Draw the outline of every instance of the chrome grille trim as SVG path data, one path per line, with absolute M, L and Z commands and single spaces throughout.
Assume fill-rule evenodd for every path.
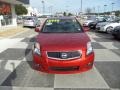
M 46 54 L 49 59 L 62 60 L 66 60 L 79 59 L 82 57 L 82 51 L 81 50 L 77 50 L 75 51 L 54 51 L 46 52 Z M 51 57 L 47 54 L 49 53 L 53 53 L 51 52 L 56 53 L 54 52 L 59 53 L 68 53 L 73 52 L 77 52 L 81 55 L 75 57 L 62 59 L 63 58 L 58 57 L 60 58 L 52 57 Z

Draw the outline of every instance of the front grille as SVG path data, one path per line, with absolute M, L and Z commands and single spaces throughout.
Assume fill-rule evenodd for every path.
M 82 54 L 80 51 L 72 51 L 70 52 L 47 52 L 48 58 L 57 59 L 65 59 L 63 60 L 67 59 L 71 59 L 80 58 Z
M 75 71 L 79 70 L 79 66 L 73 66 L 71 67 L 50 67 L 51 70 L 58 71 Z

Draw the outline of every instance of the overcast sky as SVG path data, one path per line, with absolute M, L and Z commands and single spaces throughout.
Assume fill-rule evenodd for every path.
M 45 4 L 45 9 L 46 13 L 48 13 L 50 9 L 50 6 L 54 7 L 53 8 L 53 12 L 61 12 L 66 11 L 75 13 L 79 11 L 80 11 L 81 4 L 81 0 L 44 0 Z M 102 12 L 104 11 L 104 5 L 107 5 L 106 10 L 107 11 L 111 11 L 112 9 L 112 4 L 110 4 L 114 2 L 115 3 L 114 6 L 114 10 L 120 10 L 120 0 L 82 0 L 83 2 L 83 10 L 85 13 L 85 9 L 89 7 L 89 8 L 94 9 L 92 10 L 98 12 L 98 5 L 99 7 L 99 11 Z M 32 6 L 36 8 L 41 12 L 42 12 L 42 5 L 41 1 L 43 0 L 30 0 L 31 7 Z

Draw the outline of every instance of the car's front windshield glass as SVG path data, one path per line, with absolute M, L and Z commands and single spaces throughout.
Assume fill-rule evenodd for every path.
M 42 30 L 42 32 L 47 33 L 77 33 L 82 32 L 82 29 L 79 23 L 76 19 L 48 19 L 45 24 Z
M 24 17 L 24 20 L 33 20 L 35 18 L 31 17 Z

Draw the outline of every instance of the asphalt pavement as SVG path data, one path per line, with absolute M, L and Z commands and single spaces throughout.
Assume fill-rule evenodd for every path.
M 5 39 L 0 40 L 0 90 L 120 90 L 120 41 L 115 40 L 111 35 L 103 33 L 97 33 L 92 31 L 88 32 L 87 33 L 91 39 L 92 43 L 95 53 L 95 59 L 94 68 L 91 70 L 86 72 L 75 74 L 70 74 L 64 75 L 60 74 L 49 74 L 33 70 L 31 67 L 32 63 L 32 59 L 31 50 L 33 44 L 35 40 L 34 38 L 37 34 L 32 28 L 28 31 L 20 34 L 11 38 Z

